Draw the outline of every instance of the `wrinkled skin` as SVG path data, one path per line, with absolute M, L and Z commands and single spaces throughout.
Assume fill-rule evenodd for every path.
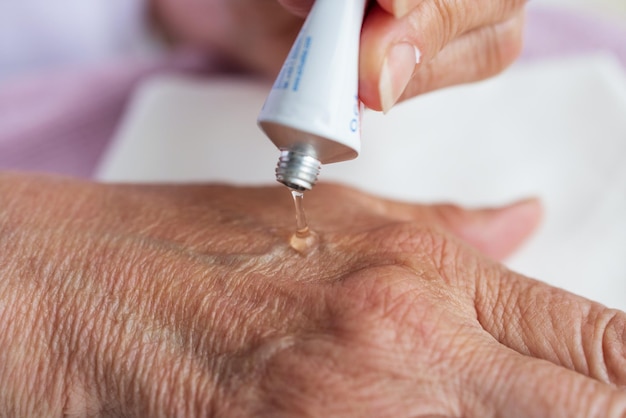
M 397 102 L 425 92 L 456 84 L 480 80 L 498 73 L 512 63 L 521 51 L 523 30 L 525 0 L 379 0 L 374 2 L 365 19 L 361 36 L 360 81 L 360 96 L 365 105 L 373 109 L 387 111 Z M 276 75 L 313 1 L 306 0 L 152 0 L 154 15 L 158 25 L 173 41 L 215 49 L 245 68 L 271 76 Z M 405 57 L 386 66 L 385 60 L 394 45 L 406 43 L 417 48 L 422 56 L 416 65 L 416 57 Z
M 470 213 L 450 206 L 426 207 L 389 202 L 340 186 L 320 185 L 305 198 L 310 220 L 321 242 L 307 257 L 286 245 L 293 227 L 293 205 L 285 188 L 239 188 L 224 186 L 157 186 L 101 185 L 60 178 L 0 173 L 0 417 L 70 416 L 179 417 L 303 417 L 626 417 L 626 315 L 514 273 L 480 252 L 501 256 L 520 242 L 538 220 L 539 210 L 533 201 L 498 211 Z

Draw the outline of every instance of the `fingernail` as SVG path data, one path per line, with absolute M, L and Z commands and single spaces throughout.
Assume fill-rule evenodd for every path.
M 416 65 L 419 62 L 421 55 L 418 49 L 414 46 L 404 42 L 394 45 L 388 52 L 383 64 L 379 84 L 379 91 L 382 109 L 385 113 L 389 111 L 403 93 L 411 79 Z

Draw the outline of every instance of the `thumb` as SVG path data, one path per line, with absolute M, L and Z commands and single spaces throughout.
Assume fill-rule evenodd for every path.
M 436 205 L 415 205 L 389 200 L 384 200 L 382 205 L 377 206 L 385 215 L 405 220 L 411 220 L 436 224 L 471 245 L 475 247 L 486 255 L 497 260 L 501 260 L 512 254 L 539 225 L 542 214 L 542 208 L 539 200 L 534 198 L 520 201 L 500 208 L 478 209 L 469 210 L 458 206 L 446 204 Z
M 542 209 L 538 199 L 526 199 L 501 208 L 472 210 L 466 210 L 457 206 L 449 205 L 437 205 L 425 208 L 430 213 L 431 219 L 452 233 L 489 256 L 498 260 L 502 260 L 514 252 L 536 228 L 540 222 L 542 214 Z

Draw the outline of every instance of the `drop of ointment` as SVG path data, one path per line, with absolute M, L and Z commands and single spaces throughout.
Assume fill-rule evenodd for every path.
M 311 252 L 317 246 L 319 239 L 316 233 L 310 230 L 307 221 L 303 206 L 303 199 L 304 193 L 297 190 L 291 190 L 291 192 L 294 202 L 296 217 L 296 231 L 291 237 L 289 243 L 292 248 L 301 254 L 305 255 Z

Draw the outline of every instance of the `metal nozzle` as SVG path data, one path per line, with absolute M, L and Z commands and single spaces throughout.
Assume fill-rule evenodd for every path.
M 277 181 L 292 189 L 300 191 L 311 190 L 317 180 L 321 167 L 321 162 L 311 154 L 316 155 L 310 148 L 296 149 L 282 150 L 276 169 L 276 177 Z

